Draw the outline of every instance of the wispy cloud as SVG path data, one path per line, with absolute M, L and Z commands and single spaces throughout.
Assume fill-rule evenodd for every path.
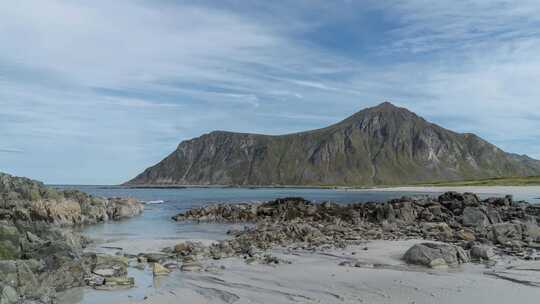
M 24 151 L 20 149 L 12 148 L 10 148 L 0 147 L 0 153 L 23 153 Z
M 298 1 L 282 3 L 267 1 L 132 1 L 40 1 L 23 0 L 15 2 L 3 1 L 0 5 L 0 138 L 7 147 L 19 147 L 25 153 L 5 153 L 0 160 L 0 169 L 44 179 L 49 182 L 108 183 L 121 182 L 171 152 L 179 141 L 215 129 L 276 134 L 320 127 L 362 108 L 389 99 L 447 127 L 460 131 L 475 132 L 508 150 L 538 156 L 539 120 L 529 114 L 540 111 L 540 89 L 533 84 L 540 81 L 540 5 L 534 1 L 449 1 Z

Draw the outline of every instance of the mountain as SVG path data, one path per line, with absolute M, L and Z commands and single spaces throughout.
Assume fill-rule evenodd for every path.
M 374 107 L 365 109 L 336 124 L 317 130 L 278 136 L 217 131 L 181 143 L 174 152 L 130 181 L 125 185 L 327 185 L 360 186 L 373 185 L 389 185 L 508 176 L 523 176 L 540 175 L 540 161 L 524 156 L 507 153 L 475 135 L 456 133 L 429 122 L 410 111 L 387 102 Z

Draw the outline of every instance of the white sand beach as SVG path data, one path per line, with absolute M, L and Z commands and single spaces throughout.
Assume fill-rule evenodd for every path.
M 540 186 L 455 186 L 457 187 L 449 186 L 440 187 L 432 186 L 405 186 L 401 187 L 376 188 L 347 190 L 348 191 L 375 192 L 412 192 L 416 193 L 420 192 L 431 193 L 440 193 L 450 191 L 475 193 L 481 196 L 487 197 L 490 196 L 496 196 L 513 195 L 515 200 L 525 200 L 534 203 L 540 203 Z
M 273 266 L 254 264 L 248 265 L 242 259 L 234 258 L 204 262 L 206 266 L 215 266 L 216 272 L 187 272 L 175 271 L 167 277 L 162 277 L 153 281 L 154 286 L 135 296 L 120 295 L 106 297 L 110 302 L 99 300 L 101 304 L 114 303 L 130 304 L 135 303 L 166 304 L 181 303 L 375 303 L 510 303 L 518 299 L 521 304 L 537 303 L 540 296 L 540 262 L 525 262 L 510 258 L 500 259 L 494 267 L 488 267 L 483 264 L 466 264 L 456 269 L 436 270 L 408 266 L 400 259 L 406 250 L 422 240 L 408 240 L 404 241 L 371 241 L 363 245 L 340 250 L 312 252 L 273 250 L 273 254 L 292 263 Z M 349 260 L 360 267 L 338 265 Z M 134 249 L 130 244 L 116 243 L 116 245 Z M 145 274 L 151 276 L 151 272 L 147 269 Z

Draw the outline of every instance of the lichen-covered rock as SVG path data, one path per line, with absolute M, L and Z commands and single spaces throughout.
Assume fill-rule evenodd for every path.
M 29 301 L 36 301 L 40 303 L 52 303 L 56 292 L 86 285 L 85 279 L 98 264 L 96 258 L 83 254 L 83 248 L 87 243 L 87 239 L 70 229 L 69 227 L 120 219 L 136 215 L 143 211 L 143 205 L 133 199 L 124 199 L 116 198 L 110 199 L 94 197 L 75 190 L 61 191 L 44 186 L 42 183 L 28 179 L 0 173 L 0 287 L 9 294 L 11 288 L 20 296 Z M 126 274 L 126 267 L 117 269 L 113 264 L 114 275 Z M 2 294 L 1 302 L 7 296 Z M 114 283 L 118 285 L 126 286 L 126 284 Z

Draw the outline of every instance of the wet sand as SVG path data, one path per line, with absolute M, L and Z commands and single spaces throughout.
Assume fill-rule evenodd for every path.
M 255 264 L 248 265 L 240 258 L 232 258 L 215 261 L 205 261 L 204 266 L 225 266 L 225 271 L 193 273 L 176 271 L 155 281 L 148 269 L 136 275 L 138 290 L 105 293 L 93 298 L 96 302 L 88 301 L 84 303 L 148 303 L 152 304 L 183 303 L 367 303 L 509 303 L 537 303 L 540 296 L 540 262 L 525 262 L 509 258 L 499 261 L 495 267 L 489 268 L 482 264 L 466 264 L 456 269 L 436 270 L 408 266 L 400 259 L 405 251 L 420 240 L 402 241 L 372 241 L 360 246 L 354 246 L 346 249 L 314 252 L 279 250 L 272 250 L 275 255 L 292 263 L 274 266 Z M 340 266 L 343 261 L 361 262 L 362 267 Z M 119 242 L 115 245 L 129 247 L 128 243 Z M 157 244 L 146 244 L 146 249 Z

